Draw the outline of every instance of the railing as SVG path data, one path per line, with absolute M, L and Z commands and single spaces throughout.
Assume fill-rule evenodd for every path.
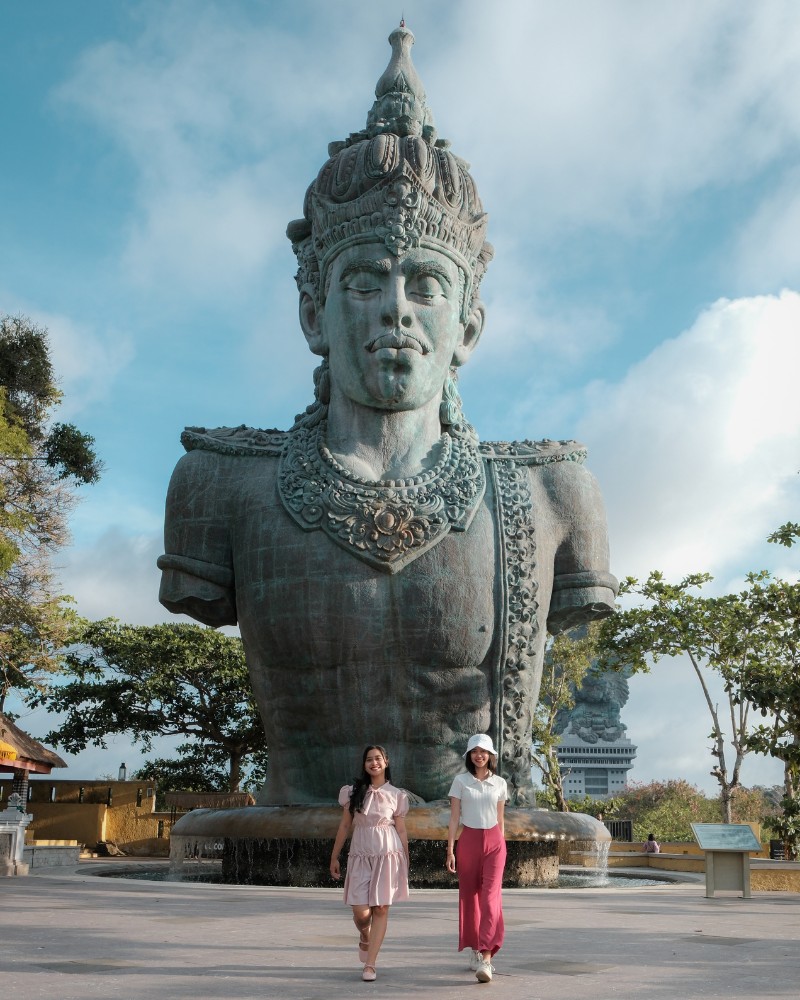
M 622 842 L 633 842 L 632 820 L 604 820 L 602 821 L 611 834 L 614 840 Z

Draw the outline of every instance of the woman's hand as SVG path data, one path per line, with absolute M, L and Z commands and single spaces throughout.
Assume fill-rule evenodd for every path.
M 454 850 L 457 832 L 460 824 L 461 808 L 461 799 L 452 795 L 450 798 L 450 817 L 448 829 L 448 840 L 446 864 L 447 870 L 452 873 L 456 873 L 456 862 Z
M 352 818 L 349 812 L 349 802 L 343 806 L 342 815 L 332 850 L 331 859 L 329 868 L 331 876 L 334 880 L 339 880 L 341 876 L 339 857 L 352 825 Z

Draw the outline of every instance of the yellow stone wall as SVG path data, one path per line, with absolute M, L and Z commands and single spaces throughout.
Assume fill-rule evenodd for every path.
M 75 840 L 91 851 L 99 841 L 113 841 L 124 853 L 147 856 L 166 856 L 169 852 L 170 813 L 155 813 L 155 798 L 152 785 L 139 781 L 60 781 L 48 776 L 30 780 L 31 796 L 25 809 L 34 817 L 26 832 L 26 842 L 46 840 Z M 11 790 L 11 781 L 3 778 L 0 782 L 0 802 L 5 801 Z M 159 823 L 163 836 L 158 837 Z
M 769 868 L 751 868 L 750 878 L 752 891 L 787 891 L 796 893 L 800 892 L 800 869 L 796 867 L 781 867 L 786 863 L 777 862 Z
M 105 833 L 107 806 L 92 803 L 74 804 L 70 803 L 30 802 L 25 810 L 34 817 L 26 832 L 26 842 L 46 840 L 75 840 L 88 847 L 93 847 L 98 841 L 108 839 Z

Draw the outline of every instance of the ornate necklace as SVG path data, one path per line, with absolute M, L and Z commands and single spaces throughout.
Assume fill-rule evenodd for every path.
M 352 474 L 335 460 L 325 444 L 326 420 L 313 427 L 297 427 L 291 431 L 280 465 L 278 487 L 283 506 L 300 527 L 307 531 L 322 530 L 336 543 L 361 560 L 388 573 L 395 573 L 436 544 L 451 530 L 466 531 L 484 494 L 485 475 L 474 432 L 469 425 L 452 425 L 441 436 L 441 455 L 434 468 L 409 479 L 371 481 Z

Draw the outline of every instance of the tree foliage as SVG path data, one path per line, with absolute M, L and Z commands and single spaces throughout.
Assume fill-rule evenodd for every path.
M 3 504 L 0 519 L 0 570 L 7 570 L 21 551 L 52 548 L 63 544 L 66 534 L 65 518 L 71 508 L 74 486 L 98 481 L 101 467 L 93 448 L 93 439 L 70 424 L 52 422 L 53 413 L 62 400 L 51 361 L 47 332 L 24 317 L 1 316 L 0 321 L 0 498 Z
M 49 562 L 54 552 L 68 540 L 67 519 L 75 501 L 75 486 L 97 481 L 101 467 L 93 449 L 93 439 L 70 424 L 52 422 L 53 413 L 62 400 L 50 358 L 47 332 L 23 317 L 0 316 L 0 710 L 10 689 L 18 688 L 24 697 L 41 686 L 48 672 L 59 667 L 61 647 L 68 641 L 74 617 L 68 599 L 57 595 Z
M 775 664 L 782 628 L 782 611 L 765 598 L 773 585 L 767 573 L 749 574 L 742 592 L 711 598 L 694 593 L 712 578 L 707 574 L 692 574 L 677 584 L 667 583 L 660 572 L 653 572 L 643 584 L 629 577 L 620 592 L 639 597 L 640 605 L 620 611 L 600 624 L 603 658 L 630 664 L 634 671 L 649 669 L 649 661 L 667 657 L 686 656 L 699 683 L 711 720 L 711 754 L 714 759 L 711 773 L 719 783 L 724 822 L 731 822 L 733 796 L 741 784 L 741 767 L 747 753 L 753 748 L 749 740 L 752 703 L 747 682 L 761 662 Z M 726 701 L 722 710 L 712 694 L 710 679 L 715 672 L 723 679 Z M 727 743 L 725 725 L 729 730 Z
M 768 541 L 790 547 L 800 538 L 800 524 L 793 522 L 787 522 L 771 533 L 768 537 Z
M 145 762 L 136 773 L 137 778 L 154 782 L 159 797 L 165 793 L 183 791 L 203 793 L 229 791 L 229 762 L 224 750 L 219 747 L 204 745 L 197 742 L 188 742 L 177 747 L 173 758 L 156 758 Z M 256 792 L 265 781 L 268 754 L 266 746 L 245 756 L 242 762 L 242 779 L 239 785 L 242 791 Z
M 580 686 L 591 666 L 595 650 L 597 626 L 593 624 L 579 633 L 563 633 L 553 638 L 545 657 L 539 699 L 534 711 L 532 730 L 532 760 L 541 772 L 545 788 L 552 795 L 556 810 L 564 812 L 571 811 L 564 794 L 563 779 L 557 754 L 560 734 L 557 728 L 557 718 L 562 711 L 571 709 L 575 703 L 575 690 Z
M 787 858 L 796 858 L 800 847 L 800 585 L 772 579 L 763 573 L 754 584 L 753 598 L 770 624 L 764 635 L 759 655 L 749 662 L 741 687 L 740 695 L 750 701 L 759 711 L 763 720 L 747 735 L 747 745 L 750 750 L 768 754 L 783 762 L 785 786 L 782 802 L 783 814 L 770 820 L 770 827 L 784 842 Z M 770 539 L 790 546 L 798 535 L 799 526 L 789 523 L 771 535 Z
M 692 823 L 718 823 L 723 821 L 723 805 L 721 796 L 710 798 L 695 786 L 682 779 L 664 781 L 656 781 L 645 784 L 632 783 L 609 804 L 605 814 L 607 818 L 632 821 L 634 841 L 644 841 L 651 832 L 661 841 L 693 842 Z M 732 819 L 727 822 L 761 822 L 776 811 L 766 789 L 739 787 L 733 799 Z
M 618 796 L 614 808 L 606 814 L 612 818 L 633 821 L 633 841 L 644 841 L 652 831 L 659 841 L 693 841 L 691 822 L 722 822 L 722 811 L 719 799 L 709 799 L 699 789 L 681 778 L 662 782 L 653 782 L 645 784 L 631 783 L 625 791 Z
M 228 772 L 227 790 L 239 791 L 243 770 L 267 749 L 263 726 L 252 695 L 241 640 L 199 625 L 174 623 L 152 626 L 130 626 L 108 620 L 87 624 L 81 636 L 82 646 L 67 655 L 67 667 L 73 679 L 40 696 L 38 701 L 52 711 L 67 714 L 64 723 L 44 739 L 75 753 L 92 744 L 105 748 L 108 735 L 125 732 L 149 751 L 156 736 L 188 736 L 192 753 L 184 746 L 183 758 L 198 771 L 207 770 L 211 782 L 217 784 L 216 770 L 224 759 Z
M 0 579 L 0 711 L 4 711 L 7 696 L 13 689 L 28 701 L 35 700 L 55 673 L 63 667 L 64 650 L 76 637 L 79 621 L 68 598 L 53 594 L 53 586 L 48 565 L 21 558 Z

